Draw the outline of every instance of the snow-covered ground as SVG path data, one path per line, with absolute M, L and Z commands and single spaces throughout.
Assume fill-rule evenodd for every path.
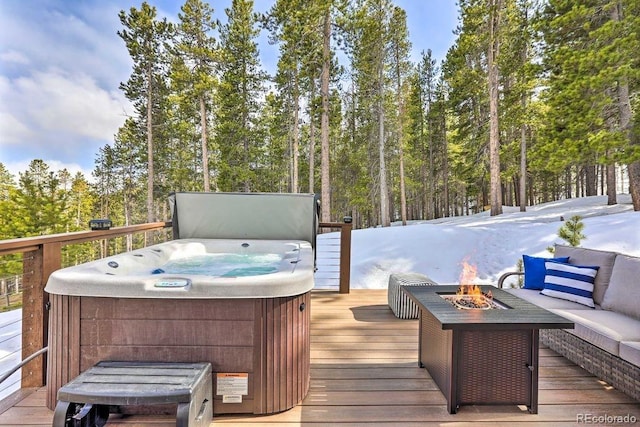
M 633 212 L 630 195 L 618 195 L 618 205 L 607 206 L 607 196 L 597 196 L 564 200 L 528 207 L 526 212 L 520 212 L 518 207 L 505 207 L 502 215 L 491 217 L 488 212 L 467 216 L 415 222 L 405 226 L 395 225 L 391 227 L 354 230 L 352 236 L 351 273 L 351 289 L 369 288 L 374 289 L 387 288 L 389 274 L 397 272 L 417 272 L 425 274 L 440 284 L 457 283 L 463 259 L 477 267 L 478 284 L 495 284 L 500 275 L 516 268 L 517 261 L 525 254 L 536 256 L 550 256 L 546 249 L 556 243 L 568 244 L 558 237 L 558 230 L 563 224 L 561 217 L 566 220 L 575 215 L 583 217 L 585 239 L 580 243 L 582 247 L 615 251 L 640 257 L 640 212 Z M 328 236 L 320 235 L 319 240 Z
M 21 359 L 21 342 L 22 312 L 21 308 L 7 312 L 0 313 L 0 376 L 11 369 L 19 363 Z M 20 370 L 13 374 L 2 383 L 0 385 L 0 400 L 12 393 L 20 388 L 20 377 L 21 373 Z

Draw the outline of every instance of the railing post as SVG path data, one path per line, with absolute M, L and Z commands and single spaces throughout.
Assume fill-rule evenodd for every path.
M 340 249 L 340 273 L 339 294 L 348 294 L 350 291 L 350 270 L 351 248 L 351 237 L 352 225 L 350 217 L 345 217 L 344 222 L 341 226 Z
M 61 242 L 54 242 L 39 245 L 37 250 L 23 253 L 23 296 L 22 347 L 22 360 L 46 346 L 48 341 L 48 312 L 46 308 L 48 297 L 43 291 L 50 274 L 61 267 Z M 22 388 L 43 386 L 46 381 L 46 361 L 45 357 L 39 357 L 26 364 L 22 369 L 22 379 L 21 384 Z

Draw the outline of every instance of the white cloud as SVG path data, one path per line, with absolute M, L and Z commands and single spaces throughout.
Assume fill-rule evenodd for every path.
M 72 74 L 58 69 L 54 69 L 44 72 L 36 72 L 32 75 L 11 80 L 0 79 L 0 145 L 17 144 L 27 147 L 41 147 L 46 153 L 54 149 L 60 152 L 73 152 L 75 145 L 86 144 L 86 139 L 106 141 L 111 141 L 118 128 L 124 123 L 125 115 L 131 113 L 130 103 L 121 93 L 100 88 L 93 78 L 83 73 Z
M 35 134 L 28 127 L 12 114 L 0 111 L 0 146 L 12 144 L 17 144 L 21 141 L 31 139 Z
M 107 140 L 112 140 L 114 134 L 124 121 L 129 103 L 123 95 L 115 92 L 109 92 L 99 87 L 93 78 L 83 73 L 72 75 L 60 70 L 51 70 L 47 72 L 39 72 L 28 78 L 21 78 L 15 84 L 16 96 L 24 100 L 29 100 L 29 104 L 22 107 L 24 115 L 29 117 L 29 122 L 44 135 L 50 132 L 63 132 L 71 136 Z
M 56 159 L 65 164 L 91 168 L 99 147 L 112 142 L 114 135 L 132 109 L 130 103 L 119 90 L 120 82 L 127 79 L 131 71 L 131 61 L 123 41 L 115 34 L 120 26 L 118 15 L 120 0 L 113 2 L 92 1 L 79 3 L 62 0 L 44 0 L 38 7 L 22 2 L 0 2 L 0 24 L 2 40 L 0 51 L 0 162 L 6 165 L 12 163 L 26 165 L 33 159 Z
M 43 162 L 48 165 L 51 172 L 58 172 L 67 169 L 73 178 L 79 171 L 91 183 L 93 179 L 92 175 L 93 169 L 87 169 L 76 163 L 66 163 L 53 159 L 43 159 Z M 29 169 L 30 160 L 23 160 L 23 161 L 4 163 L 3 164 L 10 174 L 13 175 L 15 183 L 17 184 L 21 173 L 23 173 Z
M 24 65 L 29 64 L 29 59 L 26 55 L 21 52 L 14 50 L 8 50 L 0 53 L 0 61 L 17 64 Z

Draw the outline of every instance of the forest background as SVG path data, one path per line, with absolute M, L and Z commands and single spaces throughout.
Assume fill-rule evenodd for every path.
M 521 207 L 564 198 L 607 194 L 609 204 L 615 204 L 618 192 L 631 193 L 634 210 L 640 210 L 640 98 L 639 94 L 640 0 L 460 0 L 455 43 L 439 65 L 427 49 L 418 62 L 411 62 L 406 12 L 389 0 L 277 0 L 266 14 L 255 13 L 252 0 L 233 0 L 223 24 L 209 4 L 201 0 L 186 0 L 175 23 L 159 17 L 155 7 L 147 2 L 119 13 L 122 28 L 118 33 L 134 61 L 130 78 L 119 87 L 136 109 L 109 143 L 97 151 L 92 177 L 51 170 L 43 160 L 33 160 L 26 171 L 15 177 L 0 163 L 0 239 L 84 230 L 91 218 L 110 218 L 116 226 L 170 219 L 167 197 L 173 191 L 307 192 L 320 194 L 322 222 L 352 216 L 356 228 L 387 226 L 392 222 L 463 215 L 489 209 L 498 216 L 504 205 Z M 259 61 L 257 35 L 265 29 L 280 52 L 275 76 L 266 74 Z M 68 260 L 83 261 L 77 254 Z

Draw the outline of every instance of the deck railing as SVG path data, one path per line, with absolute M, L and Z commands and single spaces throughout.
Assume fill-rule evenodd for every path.
M 130 226 L 116 227 L 110 229 L 74 232 L 0 241 L 0 256 L 22 253 L 23 274 L 22 315 L 22 360 L 47 347 L 48 319 L 47 313 L 48 297 L 44 289 L 50 274 L 62 267 L 62 247 L 66 245 L 99 241 L 142 233 L 145 233 L 145 241 L 150 241 L 146 234 L 172 228 L 171 222 L 156 222 Z M 351 239 L 352 223 L 319 223 L 321 229 L 341 229 L 339 289 L 339 293 L 349 293 Z M 33 359 L 23 366 L 21 384 L 23 388 L 44 386 L 46 379 L 46 355 Z

